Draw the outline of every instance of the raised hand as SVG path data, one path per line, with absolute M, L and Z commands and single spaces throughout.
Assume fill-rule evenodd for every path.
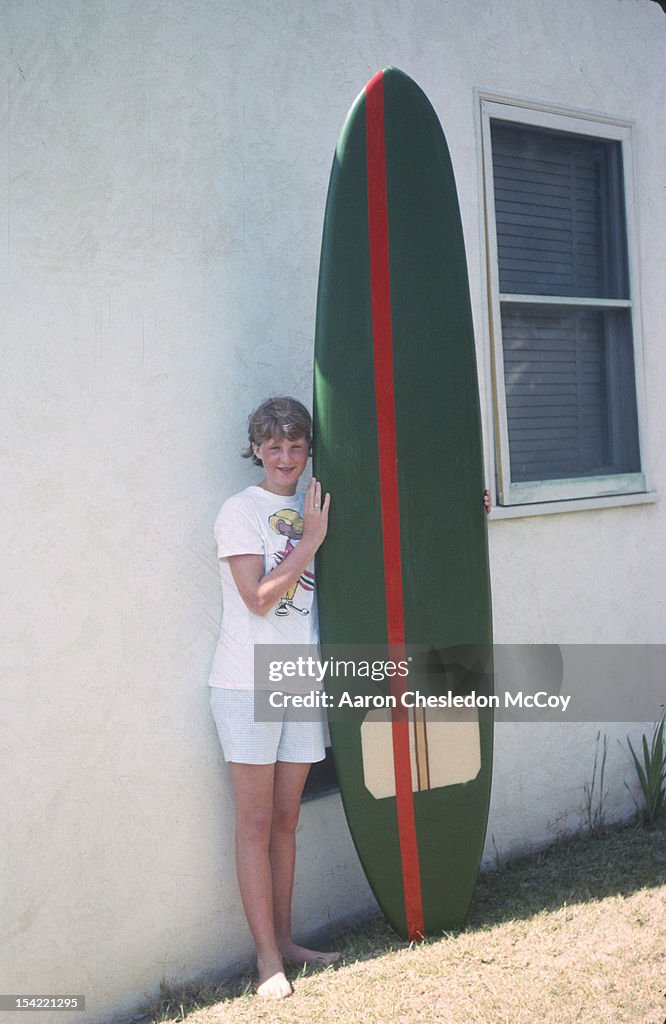
M 326 493 L 322 501 L 322 489 L 320 481 L 313 477 L 306 491 L 304 505 L 304 513 L 303 540 L 314 545 L 316 550 L 322 543 L 326 535 L 328 527 L 328 515 L 330 503 L 330 494 Z

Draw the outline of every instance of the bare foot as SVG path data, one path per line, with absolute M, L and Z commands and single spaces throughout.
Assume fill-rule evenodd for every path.
M 258 959 L 258 976 L 257 995 L 263 998 L 276 1000 L 285 998 L 293 994 L 293 989 L 284 972 L 282 963 L 273 959 L 263 962 Z
M 325 952 L 308 949 L 291 942 L 290 944 L 282 949 L 283 958 L 285 963 L 292 964 L 314 964 L 327 966 L 339 960 L 341 954 L 338 952 Z
M 279 971 L 258 984 L 257 989 L 257 995 L 263 998 L 277 1000 L 286 998 L 292 995 L 293 991 L 292 987 L 285 975 L 283 971 Z

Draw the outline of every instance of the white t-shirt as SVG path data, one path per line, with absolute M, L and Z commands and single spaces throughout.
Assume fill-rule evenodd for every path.
M 274 569 L 298 543 L 302 532 L 304 493 L 284 497 L 253 485 L 225 501 L 218 515 L 214 527 L 222 583 L 223 607 L 221 631 L 209 680 L 209 686 L 246 690 L 254 688 L 254 644 L 283 644 L 316 645 L 318 638 L 317 609 L 315 595 L 314 560 L 299 579 L 264 616 L 253 614 L 244 602 L 233 579 L 228 559 L 230 555 L 263 554 L 265 573 Z

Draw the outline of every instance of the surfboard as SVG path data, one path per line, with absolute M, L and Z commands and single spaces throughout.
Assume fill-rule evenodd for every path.
M 490 799 L 493 717 L 482 705 L 492 695 L 492 624 L 479 392 L 464 243 L 454 177 L 446 141 L 434 109 L 418 84 L 398 69 L 386 68 L 373 77 L 352 105 L 337 142 L 325 211 L 316 315 L 314 387 L 314 472 L 332 496 L 328 535 L 316 559 L 322 658 L 330 662 L 326 683 L 331 741 L 344 809 L 355 846 L 378 903 L 398 935 L 412 940 L 462 926 L 469 910 L 483 848 Z M 417 695 L 428 705 L 413 708 Z

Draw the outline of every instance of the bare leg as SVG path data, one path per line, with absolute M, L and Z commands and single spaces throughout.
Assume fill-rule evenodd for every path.
M 273 815 L 269 850 L 272 874 L 275 935 L 278 947 L 286 963 L 307 963 L 330 964 L 339 959 L 339 953 L 325 953 L 305 948 L 294 943 L 291 932 L 291 912 L 295 859 L 295 833 L 299 815 L 303 788 L 310 768 L 310 764 L 298 764 L 278 761 L 275 766 L 273 798 Z
M 258 994 L 266 998 L 281 999 L 291 994 L 292 988 L 284 973 L 284 967 L 275 932 L 273 901 L 273 880 L 269 851 L 273 813 L 273 800 L 275 765 L 248 765 L 230 762 L 236 802 L 236 857 L 238 880 L 245 913 L 256 945 L 258 973 Z

